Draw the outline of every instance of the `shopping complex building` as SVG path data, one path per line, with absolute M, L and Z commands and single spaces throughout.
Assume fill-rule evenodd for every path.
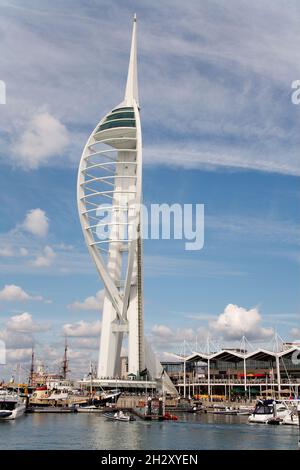
M 221 349 L 216 352 L 209 353 L 197 352 L 184 356 L 177 356 L 177 362 L 163 362 L 162 364 L 181 396 L 216 397 L 234 398 L 241 397 L 268 396 L 299 396 L 300 376 L 300 344 L 284 343 L 279 351 L 271 351 L 260 347 L 250 352 L 245 349 Z

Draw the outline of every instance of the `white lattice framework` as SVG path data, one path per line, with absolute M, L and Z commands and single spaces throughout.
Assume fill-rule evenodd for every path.
M 120 373 L 120 357 L 124 334 L 128 334 L 128 372 L 137 374 L 145 368 L 143 310 L 142 254 L 140 208 L 142 193 L 142 141 L 137 82 L 136 24 L 136 17 L 134 21 L 128 76 L 124 101 L 101 119 L 91 134 L 84 148 L 80 162 L 78 178 L 78 206 L 80 219 L 86 243 L 105 288 L 98 370 L 98 377 L 117 377 Z

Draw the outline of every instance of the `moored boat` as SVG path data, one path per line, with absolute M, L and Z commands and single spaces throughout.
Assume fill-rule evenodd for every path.
M 299 426 L 299 418 L 297 414 L 292 409 L 288 415 L 283 418 L 282 423 L 284 425 L 292 425 Z
M 103 413 L 103 408 L 99 407 L 100 406 L 90 405 L 81 405 L 76 408 L 78 413 Z
M 289 416 L 290 412 L 289 408 L 284 402 L 277 400 L 259 400 L 257 403 L 253 412 L 249 417 L 248 420 L 249 423 L 265 424 L 280 424 L 283 420 Z
M 17 394 L 12 394 L 5 391 L 0 391 L 0 420 L 13 420 L 18 418 L 24 414 L 26 408 L 25 404 Z
M 27 413 L 73 413 L 77 412 L 77 408 L 73 406 L 62 406 L 58 407 L 54 406 L 49 406 L 43 407 L 39 406 L 37 407 L 31 407 L 27 409 Z
M 104 413 L 104 415 L 108 420 L 119 421 L 123 421 L 127 422 L 131 421 L 135 421 L 135 418 L 132 416 L 126 413 L 125 413 L 121 410 L 120 410 L 115 413 Z
M 223 407 L 221 408 L 215 408 L 211 410 L 207 410 L 207 414 L 212 414 L 233 415 L 237 415 L 239 414 L 239 410 L 231 407 Z
M 108 403 L 116 403 L 121 394 L 121 390 L 115 390 L 105 391 L 103 390 L 99 395 L 97 394 L 92 398 L 93 404 L 97 406 L 102 406 L 107 404 Z

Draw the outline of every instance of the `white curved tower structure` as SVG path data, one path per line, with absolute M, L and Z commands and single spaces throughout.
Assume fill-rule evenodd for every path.
M 143 312 L 143 295 L 142 254 L 140 205 L 142 196 L 142 142 L 138 95 L 137 66 L 136 17 L 134 19 L 128 75 L 124 101 L 101 119 L 90 136 L 84 148 L 79 167 L 77 193 L 79 215 L 86 243 L 91 256 L 102 279 L 105 288 L 98 370 L 98 378 L 120 376 L 120 356 L 124 334 L 128 334 L 128 372 L 136 375 L 145 368 L 145 358 Z

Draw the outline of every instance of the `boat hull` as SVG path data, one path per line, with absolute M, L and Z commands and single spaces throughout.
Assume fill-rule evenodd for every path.
M 0 420 L 14 420 L 20 417 L 24 414 L 26 409 L 25 404 L 19 404 L 15 409 L 7 411 L 2 410 L 1 412 L 0 410 Z

